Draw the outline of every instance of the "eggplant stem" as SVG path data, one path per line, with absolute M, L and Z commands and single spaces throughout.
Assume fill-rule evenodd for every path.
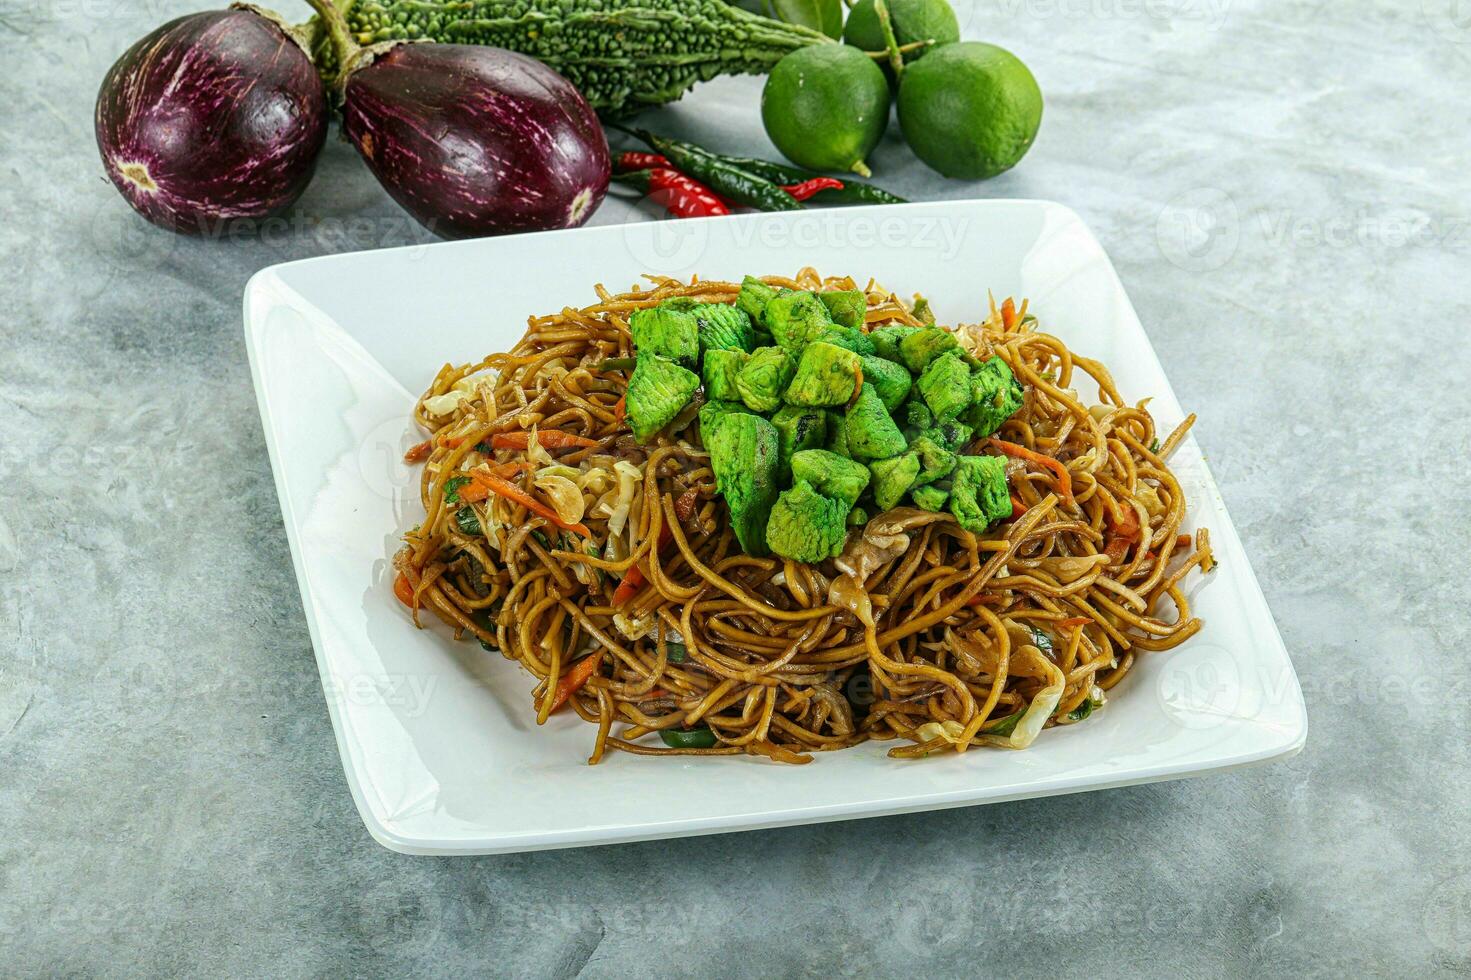
M 337 60 L 338 74 L 333 80 L 334 87 L 340 83 L 355 66 L 355 62 L 362 49 L 353 37 L 351 30 L 344 15 L 333 0 L 306 0 L 319 17 L 325 29 Z

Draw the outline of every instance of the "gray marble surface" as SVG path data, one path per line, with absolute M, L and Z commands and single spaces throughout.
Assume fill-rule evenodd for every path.
M 872 161 L 883 181 L 911 197 L 1022 196 L 1058 199 L 1080 211 L 1110 251 L 1208 454 L 1301 677 L 1312 724 L 1306 749 L 1291 761 L 1233 774 L 1110 792 L 806 828 L 480 859 L 413 859 L 385 851 L 364 832 L 344 782 L 294 582 L 243 350 L 239 302 L 247 277 L 271 262 L 423 239 L 343 144 L 333 141 L 289 229 L 262 239 L 185 241 L 143 225 L 104 181 L 91 134 L 92 99 L 103 72 L 129 42 L 191 4 L 182 0 L 0 0 L 0 787 L 0 974 L 157 974 L 844 975 L 1467 975 L 1471 968 L 1466 571 L 1471 542 L 1465 460 L 1471 440 L 1468 370 L 1471 26 L 1448 0 L 995 0 L 962 10 L 966 34 L 1008 45 L 1031 64 L 1048 98 L 1042 136 L 1020 169 L 981 186 L 943 181 L 914 162 L 894 128 Z M 647 118 L 657 128 L 770 153 L 755 112 L 759 80 L 726 78 Z M 620 222 L 628 205 L 610 201 L 595 220 Z

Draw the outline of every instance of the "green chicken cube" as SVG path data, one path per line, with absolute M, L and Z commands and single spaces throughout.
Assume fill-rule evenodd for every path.
M 698 305 L 689 311 L 695 320 L 698 334 L 698 343 L 702 353 L 714 350 L 734 350 L 749 352 L 754 349 L 754 329 L 748 314 L 735 306 L 718 303 Z
M 933 360 L 946 352 L 960 349 L 959 343 L 953 334 L 943 328 L 935 326 L 927 326 L 916 330 L 901 340 L 899 344 L 899 352 L 905 366 L 916 375 L 921 375 Z
M 872 478 L 875 502 L 881 512 L 893 508 L 912 487 L 920 471 L 920 460 L 915 452 L 907 452 L 885 459 L 869 462 Z
M 870 482 L 869 468 L 850 459 L 822 449 L 811 449 L 795 453 L 791 459 L 791 469 L 794 482 L 804 481 L 810 484 L 820 493 L 830 498 L 841 501 L 848 507 L 852 507 Z
M 789 405 L 783 407 L 771 417 L 771 421 L 778 431 L 780 440 L 780 471 L 782 475 L 788 474 L 793 454 L 805 450 L 821 448 L 827 438 L 828 416 L 822 409 Z
M 746 413 L 725 414 L 714 427 L 711 441 L 707 444 L 718 491 L 726 502 L 735 536 L 747 555 L 760 556 L 766 555 L 765 528 L 778 492 L 779 437 L 775 427 L 764 418 Z
M 862 355 L 871 355 L 874 351 L 874 345 L 867 335 L 857 328 L 851 327 L 831 326 L 819 334 L 811 338 L 810 342 L 825 342 Z
M 827 439 L 824 448 L 846 458 L 851 458 L 851 454 L 848 448 L 845 413 L 841 410 L 828 410 Z
M 699 423 L 701 443 L 708 449 L 712 443 L 714 430 L 722 419 L 733 414 L 750 414 L 749 410 L 740 401 L 731 401 L 709 400 L 699 409 Z
M 867 300 L 863 291 L 855 289 L 840 291 L 830 291 L 818 293 L 819 298 L 827 308 L 832 320 L 841 326 L 854 328 L 859 327 L 864 323 L 867 310 Z
M 972 404 L 963 417 L 974 428 L 976 437 L 989 436 L 1001 428 L 1005 421 L 1021 408 L 1024 396 L 1023 388 L 1015 378 L 1008 364 L 999 357 L 992 357 L 973 372 L 970 378 Z
M 903 404 L 901 417 L 904 429 L 919 433 L 931 428 L 934 424 L 933 414 L 923 402 L 922 398 L 918 399 L 911 398 Z
M 790 291 L 778 295 L 767 303 L 765 310 L 765 324 L 772 334 L 777 344 L 794 354 L 799 353 L 802 347 L 833 327 L 833 323 L 825 307 L 816 294 L 808 291 Z
M 921 328 L 898 325 L 893 325 L 880 328 L 871 332 L 867 335 L 874 346 L 876 356 L 900 364 L 904 363 L 900 350 L 900 344 L 907 337 L 919 331 Z
M 703 359 L 702 372 L 706 398 L 715 400 L 736 401 L 741 398 L 736 383 L 737 377 L 750 359 L 750 354 L 737 350 L 716 349 L 707 351 Z
M 651 354 L 644 354 L 638 357 L 626 391 L 626 415 L 637 441 L 645 443 L 673 420 L 700 385 L 700 378 L 691 371 L 672 362 Z
M 857 400 L 845 415 L 846 445 L 849 455 L 856 459 L 882 459 L 899 454 L 907 448 L 907 442 L 880 399 L 874 387 L 865 383 Z
M 845 503 L 821 495 L 808 481 L 798 480 L 792 488 L 781 493 L 771 510 L 766 529 L 766 543 L 773 553 L 793 561 L 816 563 L 841 553 L 846 536 L 846 518 L 850 509 Z
M 958 451 L 964 448 L 972 439 L 972 427 L 956 419 L 933 426 L 920 434 L 927 436 L 940 446 L 952 451 Z
M 971 375 L 968 366 L 957 356 L 948 354 L 934 359 L 915 383 L 925 402 L 936 419 L 942 423 L 956 417 L 972 403 Z
M 911 497 L 915 505 L 921 509 L 932 512 L 938 512 L 943 508 L 949 496 L 948 490 L 930 484 L 913 488 L 911 492 Z
M 785 399 L 789 404 L 807 406 L 823 406 L 844 405 L 852 399 L 861 364 L 860 355 L 825 342 L 808 344 L 803 350 L 795 374 L 785 392 Z
M 644 356 L 655 355 L 688 366 L 696 366 L 699 354 L 698 330 L 695 318 L 689 311 L 673 308 L 667 302 L 656 307 L 634 311 L 630 318 L 630 327 L 636 352 L 642 361 Z
M 901 365 L 874 355 L 860 357 L 864 381 L 873 385 L 884 405 L 891 413 L 898 409 L 912 389 L 912 378 L 908 371 Z
M 956 465 L 956 455 L 938 444 L 927 436 L 921 435 L 910 444 L 910 449 L 918 456 L 920 468 L 915 480 L 916 485 L 930 484 L 949 475 Z
M 759 326 L 765 326 L 764 311 L 767 303 L 779 294 L 777 289 L 752 276 L 746 275 L 743 280 L 735 305 L 748 315 L 752 322 Z
M 950 511 L 962 528 L 977 534 L 982 533 L 994 522 L 1011 515 L 1012 509 L 1005 473 L 1006 459 L 1000 456 L 960 456 L 954 469 L 949 504 Z
M 736 384 L 741 400 L 750 408 L 759 412 L 771 412 L 782 406 L 782 395 L 791 380 L 796 368 L 796 362 L 788 352 L 780 347 L 763 347 L 755 350 L 736 378 Z

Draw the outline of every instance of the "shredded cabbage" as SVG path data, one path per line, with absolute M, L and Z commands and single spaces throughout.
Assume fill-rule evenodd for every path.
M 566 477 L 543 469 L 537 472 L 532 483 L 547 495 L 559 519 L 566 524 L 575 524 L 580 523 L 584 514 L 585 503 L 581 492 L 575 483 Z
M 1023 750 L 1033 742 L 1057 707 L 1065 688 L 1065 674 L 1035 647 L 1029 645 L 1021 648 L 1017 653 L 1029 652 L 1031 657 L 1042 669 L 1049 682 L 1032 700 L 1010 734 L 1006 736 L 982 735 L 981 740 L 987 744 Z
M 618 477 L 618 493 L 616 501 L 608 518 L 608 528 L 610 536 L 621 535 L 626 525 L 634 497 L 643 478 L 642 471 L 625 460 L 618 460 L 614 467 Z

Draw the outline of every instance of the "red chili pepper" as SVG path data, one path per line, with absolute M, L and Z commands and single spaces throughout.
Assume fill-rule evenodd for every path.
M 625 151 L 617 157 L 614 168 L 617 172 L 621 173 L 654 168 L 666 168 L 670 166 L 668 160 L 660 154 L 650 152 L 630 151 Z
M 842 190 L 845 186 L 843 182 L 835 178 L 825 176 L 812 178 L 795 184 L 782 185 L 783 189 L 797 201 L 806 201 L 816 194 L 826 190 Z
M 675 217 L 691 217 L 729 215 L 729 208 L 705 185 L 672 169 L 661 167 L 617 175 L 616 180 L 645 192 Z

